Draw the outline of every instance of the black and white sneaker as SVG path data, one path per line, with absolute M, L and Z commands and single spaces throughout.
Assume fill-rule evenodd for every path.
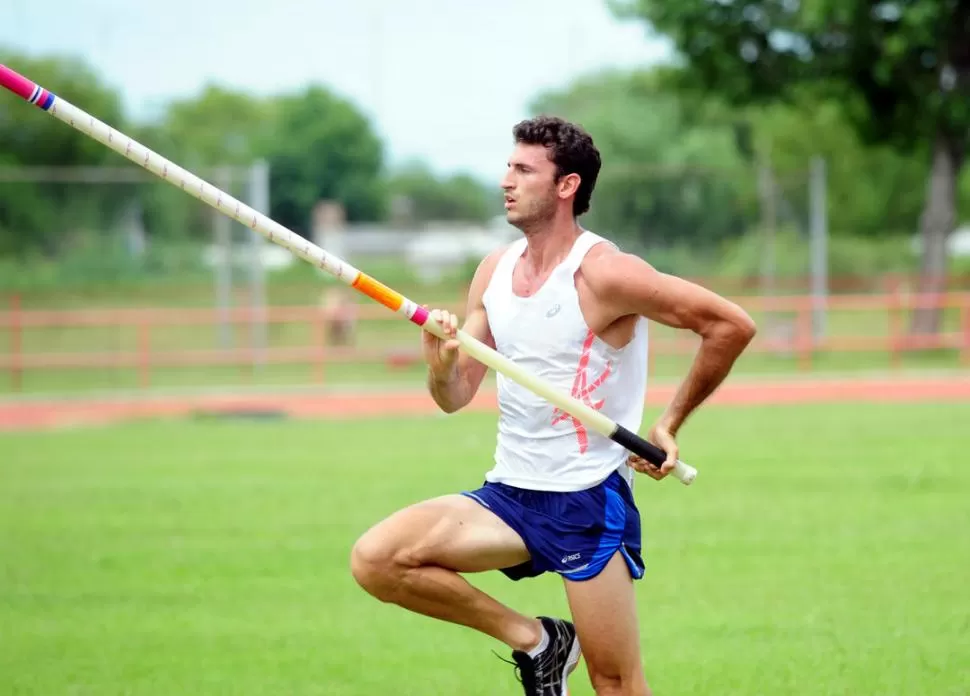
M 568 696 L 567 677 L 577 667 L 581 653 L 581 649 L 573 624 L 564 620 L 538 616 L 548 635 L 548 644 L 534 657 L 523 651 L 513 651 L 512 655 L 526 696 Z

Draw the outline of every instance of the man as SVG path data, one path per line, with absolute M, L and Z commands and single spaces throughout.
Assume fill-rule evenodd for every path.
M 354 577 L 372 596 L 430 617 L 470 627 L 505 643 L 511 651 L 527 696 L 565 696 L 567 677 L 583 655 L 597 695 L 643 696 L 650 693 L 642 667 L 633 580 L 643 576 L 639 514 L 632 495 L 633 471 L 661 480 L 671 471 L 679 451 L 674 437 L 689 415 L 717 388 L 756 332 L 751 318 L 738 306 L 696 285 L 662 273 L 578 225 L 577 218 L 588 210 L 601 159 L 589 135 L 577 126 L 556 118 L 540 117 L 514 127 L 515 146 L 502 184 L 508 221 L 522 231 L 524 238 L 487 256 L 479 265 L 468 292 L 465 331 L 634 431 L 639 429 L 645 400 L 648 320 L 693 331 L 703 338 L 691 370 L 647 437 L 669 454 L 660 469 L 629 453 L 502 375 L 498 375 L 500 419 L 494 465 L 480 489 L 421 502 L 397 512 L 362 535 L 350 558 Z M 424 331 L 422 337 L 430 394 L 444 412 L 453 413 L 472 401 L 488 368 L 458 351 L 456 316 L 436 309 L 433 313 L 450 338 L 442 340 Z M 552 572 L 562 575 L 573 621 L 523 615 L 473 587 L 460 575 L 497 569 L 514 580 Z

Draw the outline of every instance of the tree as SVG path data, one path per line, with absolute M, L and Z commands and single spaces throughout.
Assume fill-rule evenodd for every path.
M 119 213 L 124 203 L 124 193 L 108 185 L 68 184 L 53 182 L 0 183 L 0 253 L 21 254 L 35 252 L 54 254 L 67 242 L 82 235 L 96 233 L 106 220 Z M 51 117 L 38 113 L 36 107 L 6 94 L 0 101 L 0 166 L 91 166 L 105 164 L 119 165 L 119 156 L 97 142 Z M 119 95 L 101 81 L 83 61 L 68 57 L 30 58 L 10 53 L 0 53 L 0 61 L 25 74 L 49 90 L 119 128 L 125 125 Z M 77 195 L 80 185 L 87 187 L 83 195 Z
M 247 166 L 260 156 L 273 135 L 273 109 L 271 101 L 215 85 L 208 85 L 195 97 L 178 100 L 169 104 L 162 119 L 150 132 L 155 143 L 189 169 L 222 165 Z
M 665 88 L 659 71 L 609 71 L 583 77 L 564 89 L 539 95 L 530 108 L 533 113 L 551 113 L 579 123 L 592 134 L 604 160 L 586 224 L 640 246 L 655 249 L 687 245 L 714 253 L 722 241 L 739 236 L 757 220 L 754 174 L 737 151 L 732 124 L 707 124 L 672 91 Z
M 388 182 L 388 191 L 391 196 L 398 196 L 409 201 L 409 218 L 418 222 L 441 221 L 453 221 L 484 222 L 494 215 L 501 213 L 501 193 L 497 182 L 491 191 L 470 175 L 458 174 L 446 177 L 438 177 L 422 162 L 408 162 L 390 175 Z
M 245 167 L 259 159 L 273 137 L 274 129 L 273 118 L 275 114 L 271 100 L 209 84 L 198 95 L 171 102 L 157 122 L 136 127 L 134 137 L 177 163 L 230 193 L 245 200 L 249 194 L 244 181 L 222 181 L 214 169 L 221 166 Z M 211 234 L 213 217 L 220 214 L 203 205 L 186 200 L 184 192 L 165 184 L 143 187 L 140 191 L 146 227 L 152 236 L 169 238 L 206 238 Z
M 738 0 L 607 0 L 619 16 L 641 19 L 672 39 L 684 63 L 684 84 L 710 91 L 737 105 L 764 104 L 787 100 L 807 86 L 820 98 L 833 97 L 845 104 L 849 119 L 864 142 L 888 144 L 903 154 L 926 157 L 930 163 L 920 224 L 923 247 L 920 290 L 927 292 L 942 290 L 946 269 L 945 241 L 956 224 L 957 180 L 965 160 L 970 120 L 970 3 L 959 0 Z M 939 328 L 940 311 L 917 311 L 913 327 L 916 331 L 933 332 Z
M 842 105 L 831 99 L 818 99 L 811 95 L 795 98 L 794 104 L 779 103 L 763 109 L 751 109 L 747 115 L 759 150 L 770 153 L 771 163 L 783 176 L 793 172 L 807 173 L 807 166 L 814 156 L 825 158 L 829 204 L 828 217 L 830 234 L 869 237 L 910 234 L 918 225 L 923 201 L 921 186 L 925 180 L 927 168 L 923 160 L 903 155 L 887 146 L 868 145 L 861 141 L 845 114 Z M 798 184 L 803 200 L 799 201 L 802 210 L 808 211 L 808 187 L 803 180 Z
M 321 199 L 336 200 L 346 208 L 348 220 L 377 220 L 383 215 L 386 207 L 383 183 L 383 146 L 366 117 L 348 102 L 320 86 L 312 86 L 300 92 L 261 98 L 211 84 L 195 97 L 172 102 L 159 122 L 140 131 L 145 143 L 193 171 L 211 173 L 213 168 L 225 165 L 243 167 L 264 158 L 270 166 L 270 217 L 304 236 L 308 235 L 313 206 Z M 187 230 L 191 233 L 206 233 L 205 210 L 200 209 L 194 224 L 187 208 L 176 210 L 170 205 L 171 191 L 154 191 L 146 207 L 161 229 Z M 246 196 L 246 190 L 238 185 L 229 193 Z
M 372 221 L 381 219 L 386 214 L 386 192 L 382 180 L 384 151 L 383 145 L 365 116 L 350 103 L 320 86 L 312 86 L 299 93 L 273 99 L 273 130 L 262 152 L 271 166 L 271 214 L 281 224 L 303 234 L 307 233 L 313 206 L 321 199 L 337 200 L 345 207 L 348 221 Z

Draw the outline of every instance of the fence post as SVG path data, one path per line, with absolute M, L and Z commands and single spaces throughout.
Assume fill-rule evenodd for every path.
M 139 367 L 139 383 L 141 388 L 148 388 L 151 383 L 151 326 L 150 319 L 144 317 L 138 322 L 137 341 L 138 345 Z
M 10 352 L 11 356 L 10 371 L 11 388 L 15 392 L 20 392 L 22 388 L 22 302 L 19 294 L 13 294 L 10 299 L 10 306 L 11 318 L 9 327 L 10 335 Z
M 250 306 L 252 314 L 250 325 L 250 344 L 253 350 L 252 363 L 261 366 L 265 363 L 268 339 L 267 314 L 267 299 L 263 251 L 267 244 L 262 235 L 250 228 L 249 233 Z M 249 170 L 249 189 L 250 207 L 266 215 L 270 213 L 269 191 L 270 177 L 269 164 L 264 160 L 258 160 Z
M 796 343 L 799 347 L 799 366 L 802 371 L 810 371 L 812 366 L 815 339 L 821 340 L 821 336 L 816 333 L 816 322 L 817 314 L 816 297 L 811 297 L 808 302 L 799 304 L 796 332 Z
M 220 347 L 225 350 L 234 347 L 234 343 L 236 327 L 233 322 L 232 314 L 233 296 L 233 265 L 232 222 L 227 216 L 213 211 L 214 244 L 216 263 L 214 272 L 215 280 L 215 304 L 219 315 L 219 333 Z M 223 165 L 214 171 L 215 185 L 223 191 L 229 192 L 233 183 L 231 170 Z
M 324 380 L 326 344 L 327 340 L 327 325 L 325 312 L 319 309 L 315 313 L 313 322 L 315 343 L 314 377 L 316 382 L 322 384 Z
M 903 339 L 903 299 L 899 279 L 892 281 L 890 300 L 887 304 L 889 311 L 889 333 L 891 366 L 897 369 L 901 367 L 901 343 Z
M 810 202 L 810 226 L 811 274 L 811 292 L 814 306 L 812 326 L 814 337 L 820 341 L 826 332 L 826 304 L 828 293 L 828 226 L 826 193 L 827 179 L 825 158 L 817 156 L 812 158 L 809 190 Z
M 248 339 L 240 341 L 240 350 L 245 354 L 239 356 L 239 359 L 246 364 L 240 364 L 240 368 L 245 370 L 245 374 L 249 383 L 253 383 L 256 369 L 255 332 L 254 322 L 256 314 L 251 304 L 243 309 L 240 317 L 238 323 L 234 322 L 234 329 L 240 329 L 239 334 L 243 334 L 242 328 L 242 324 L 247 324 L 249 328 Z
M 970 292 L 963 294 L 962 321 L 963 340 L 962 361 L 965 366 L 970 366 Z

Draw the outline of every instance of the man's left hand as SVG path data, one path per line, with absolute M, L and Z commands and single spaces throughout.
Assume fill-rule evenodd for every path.
M 645 474 L 658 481 L 663 479 L 674 469 L 679 456 L 679 452 L 675 437 L 667 427 L 658 423 L 651 428 L 646 439 L 666 452 L 667 457 L 663 464 L 659 467 L 637 455 L 631 453 L 627 461 L 628 465 L 635 470 Z

